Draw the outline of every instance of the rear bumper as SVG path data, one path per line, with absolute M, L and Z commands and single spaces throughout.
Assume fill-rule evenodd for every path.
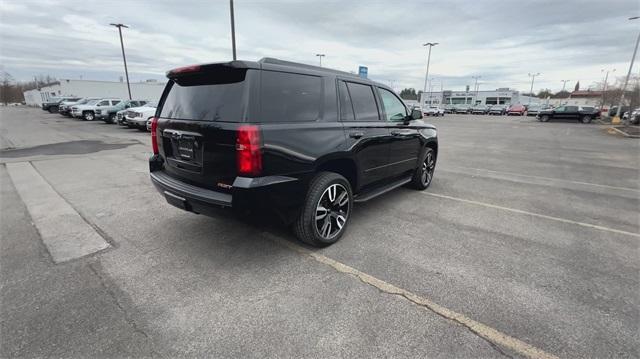
M 232 207 L 232 195 L 194 186 L 178 180 L 168 175 L 163 171 L 156 171 L 150 173 L 151 180 L 156 189 L 165 196 L 170 204 L 177 205 L 172 200 L 177 198 L 182 199 L 183 203 L 182 209 L 194 211 L 200 213 L 197 209 L 202 209 L 202 207 Z
M 168 203 L 187 211 L 213 216 L 218 216 L 230 211 L 243 213 L 263 210 L 265 205 L 270 210 L 275 210 L 285 221 L 290 208 L 297 207 L 304 193 L 304 187 L 299 179 L 285 176 L 271 176 L 254 178 L 242 177 L 236 177 L 230 193 L 221 192 L 189 184 L 166 173 L 161 164 L 156 160 L 157 156 L 150 158 L 150 179 L 154 186 L 165 198 Z M 294 209 L 293 213 L 298 213 Z

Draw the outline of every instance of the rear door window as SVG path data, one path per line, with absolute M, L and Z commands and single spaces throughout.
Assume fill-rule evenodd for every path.
M 356 120 L 359 121 L 379 121 L 379 116 L 378 111 L 372 86 L 349 82 L 347 85 L 352 102 Z
M 354 121 L 355 119 L 352 103 L 345 81 L 339 81 L 338 85 L 338 89 L 340 112 L 340 121 Z
M 260 99 L 261 101 L 261 113 L 259 121 L 264 122 L 308 122 L 320 120 L 322 116 L 322 79 L 316 76 L 270 71 L 262 71 Z

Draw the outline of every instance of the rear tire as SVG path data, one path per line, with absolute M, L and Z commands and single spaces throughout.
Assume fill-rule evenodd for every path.
M 109 113 L 108 119 L 108 123 L 113 124 L 115 123 L 116 118 L 116 114 L 114 113 L 110 114 Z
M 418 190 L 423 190 L 429 187 L 432 181 L 435 169 L 436 162 L 436 158 L 434 150 L 428 147 L 427 147 L 424 155 L 424 159 L 416 169 L 410 183 L 411 187 Z
M 348 225 L 353 204 L 353 196 L 350 184 L 343 176 L 332 172 L 320 172 L 311 180 L 302 210 L 299 216 L 293 224 L 293 231 L 299 240 L 313 246 L 324 247 L 337 242 L 345 232 Z
M 591 123 L 592 119 L 592 117 L 588 115 L 586 115 L 582 117 L 581 121 L 583 124 L 587 124 Z

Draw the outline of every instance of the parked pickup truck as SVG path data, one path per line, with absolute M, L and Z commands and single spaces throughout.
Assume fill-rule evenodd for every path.
M 60 102 L 58 106 L 58 113 L 65 116 L 71 116 L 71 108 L 74 106 L 79 105 L 83 105 L 93 100 L 98 100 L 101 98 L 91 97 L 85 97 L 87 98 L 82 98 L 75 100 L 68 100 Z
M 111 109 L 123 100 L 119 99 L 102 99 L 98 101 L 90 101 L 83 105 L 74 105 L 71 112 L 73 117 L 81 118 L 87 121 L 93 121 L 96 117 L 96 112 L 98 109 L 102 110 L 106 110 Z
M 58 112 L 60 103 L 66 101 L 76 101 L 80 99 L 81 98 L 75 97 L 52 97 L 47 102 L 43 102 L 42 105 L 42 109 L 51 113 L 53 113 Z
M 579 121 L 586 124 L 590 123 L 598 115 L 594 111 L 590 109 L 586 109 L 579 106 L 574 106 L 566 105 L 551 109 L 543 110 L 539 111 L 536 117 L 540 122 L 547 122 L 552 119 L 574 120 Z
M 96 108 L 95 113 L 95 118 L 102 120 L 107 123 L 116 123 L 116 115 L 118 111 L 125 110 L 131 108 L 139 107 L 144 105 L 149 101 L 143 100 L 126 100 L 118 103 L 112 106 L 101 106 L 100 108 Z

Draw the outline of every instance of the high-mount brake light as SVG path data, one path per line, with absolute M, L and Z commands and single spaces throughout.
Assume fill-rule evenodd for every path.
M 196 72 L 200 71 L 201 67 L 200 65 L 189 65 L 191 66 L 180 67 L 172 70 L 171 69 L 169 73 L 172 74 L 180 74 L 187 73 Z
M 158 118 L 154 116 L 151 120 L 151 138 L 153 153 L 156 155 L 160 154 L 159 153 L 158 143 L 157 134 L 157 130 Z
M 256 176 L 262 172 L 262 155 L 260 149 L 260 130 L 258 126 L 252 125 L 243 125 L 238 128 L 236 145 L 238 173 L 241 175 Z

